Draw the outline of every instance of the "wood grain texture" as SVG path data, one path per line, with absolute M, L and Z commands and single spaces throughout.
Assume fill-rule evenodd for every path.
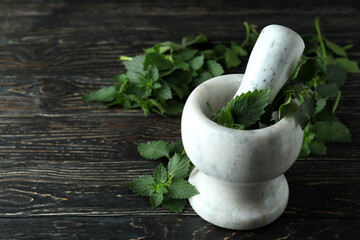
M 208 36 L 212 43 L 242 42 L 244 35 L 243 21 L 258 25 L 259 29 L 271 23 L 283 24 L 302 34 L 315 34 L 314 18 L 320 16 L 323 33 L 329 39 L 341 45 L 356 44 L 349 52 L 350 59 L 360 62 L 360 2 L 355 0 L 333 1 L 304 1 L 300 7 L 298 1 L 225 1 L 208 0 L 190 1 L 141 0 L 133 1 L 44 1 L 0 0 L 0 239 L 232 239 L 359 239 L 360 171 L 359 153 L 360 123 L 360 74 L 352 74 L 343 88 L 338 113 L 339 118 L 350 128 L 353 143 L 329 144 L 327 156 L 299 159 L 286 174 L 290 188 L 290 199 L 285 213 L 276 221 L 270 225 L 254 231 L 231 231 L 216 227 L 199 218 L 189 205 L 181 215 L 162 209 L 152 210 L 148 201 L 130 192 L 124 185 L 140 175 L 152 173 L 159 162 L 143 160 L 138 154 L 134 143 L 156 140 L 180 140 L 180 117 L 164 118 L 154 115 L 144 117 L 141 110 L 127 110 L 119 108 L 109 108 L 81 100 L 83 93 L 112 84 L 112 76 L 125 70 L 119 59 L 120 55 L 135 55 L 153 44 L 168 40 L 179 41 L 183 36 L 202 33 Z M 229 72 L 244 72 L 246 60 L 243 65 Z

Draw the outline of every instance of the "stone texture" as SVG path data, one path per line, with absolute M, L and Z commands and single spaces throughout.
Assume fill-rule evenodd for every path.
M 301 37 L 297 33 L 290 29 L 279 25 L 269 25 L 263 29 L 251 53 L 246 69 L 243 81 L 236 94 L 236 95 L 257 89 L 262 90 L 270 87 L 270 92 L 269 103 L 271 103 L 290 76 L 294 70 L 303 52 L 305 45 Z

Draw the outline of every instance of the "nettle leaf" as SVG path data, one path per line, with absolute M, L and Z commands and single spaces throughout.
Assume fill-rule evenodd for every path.
M 347 58 L 336 58 L 334 61 L 341 66 L 347 70 L 347 72 L 352 73 L 359 73 L 360 71 L 359 66 L 358 68 L 358 63 L 355 61 L 350 60 Z
M 229 68 L 240 66 L 241 62 L 239 58 L 234 50 L 229 48 L 226 48 L 225 55 L 225 59 L 226 67 Z
M 155 169 L 154 174 L 154 178 L 157 183 L 165 183 L 167 180 L 167 172 L 164 166 L 160 163 L 160 165 Z
M 184 105 L 184 103 L 177 101 L 166 101 L 168 102 L 164 103 L 164 107 L 168 115 L 175 115 L 179 114 L 183 111 Z
M 231 108 L 225 108 L 224 110 L 219 112 L 216 117 L 216 122 L 219 124 L 224 126 L 226 124 L 228 126 L 232 125 L 230 124 L 235 124 L 235 122 L 232 115 L 231 110 Z
M 195 79 L 194 77 L 193 86 L 195 87 L 199 85 L 207 80 L 212 78 L 214 76 L 211 73 L 205 70 L 201 71 L 196 77 Z
M 317 155 L 326 155 L 327 153 L 326 146 L 323 141 L 317 139 L 313 139 L 309 144 L 309 148 L 311 153 Z
M 145 158 L 151 160 L 155 160 L 164 157 L 168 157 L 169 155 L 169 151 L 167 143 L 163 141 L 154 141 L 152 142 L 142 143 L 138 143 L 137 146 L 137 148 L 141 156 Z
M 215 61 L 214 60 L 210 60 L 206 62 L 206 65 L 208 70 L 214 77 L 222 75 L 224 72 L 224 71 L 221 65 Z
M 183 153 L 184 149 L 182 142 L 183 141 L 174 141 L 176 142 L 172 142 L 168 144 L 169 152 L 170 156 L 172 156 L 176 153 L 181 154 Z
M 194 44 L 202 43 L 207 42 L 207 37 L 205 35 L 201 34 L 197 36 L 188 36 L 183 38 L 182 41 L 182 45 L 187 47 Z
M 183 62 L 189 60 L 195 56 L 198 52 L 198 50 L 194 49 L 183 49 L 173 54 L 173 58 L 178 62 Z
M 204 56 L 202 55 L 200 56 L 195 57 L 189 61 L 189 63 L 192 69 L 196 71 L 202 67 L 204 63 Z
M 176 153 L 175 153 L 173 157 L 170 160 L 168 164 L 168 168 L 169 174 L 170 176 L 174 176 L 179 178 L 183 178 L 187 176 L 188 174 L 189 169 L 190 165 L 190 161 L 188 157 L 185 155 L 180 155 Z
M 314 96 L 312 95 L 308 96 L 305 96 L 302 103 L 300 105 L 298 109 L 298 120 L 300 125 L 303 130 L 314 115 L 316 110 L 316 101 Z
M 151 195 L 152 191 L 150 186 L 156 183 L 155 182 L 155 178 L 149 175 L 142 175 L 144 176 L 140 176 L 137 180 L 136 178 L 134 181 L 127 184 L 126 185 L 127 187 L 135 193 L 141 196 L 148 197 Z
M 326 108 L 323 109 L 323 110 L 315 115 L 314 120 L 316 122 L 324 121 L 326 122 L 339 121 L 338 117 L 333 113 L 332 113 L 330 109 Z
M 143 83 L 144 81 L 145 76 L 147 75 L 147 71 L 144 70 L 145 55 L 139 55 L 134 57 L 133 57 L 131 61 L 125 61 L 124 64 L 127 70 L 127 74 L 129 78 L 130 82 L 137 83 Z
M 154 209 L 159 206 L 162 202 L 163 201 L 163 197 L 164 197 L 162 193 L 157 193 L 155 192 L 151 194 L 150 197 L 150 202 L 152 206 L 152 209 Z
M 162 207 L 166 208 L 172 211 L 177 213 L 181 213 L 185 207 L 186 205 L 186 199 L 177 199 L 165 197 L 162 203 Z
M 153 82 L 154 80 L 154 82 L 158 80 L 159 78 L 159 73 L 158 69 L 155 65 L 153 66 L 152 67 L 150 71 L 150 75 Z M 162 86 L 157 83 L 154 83 L 153 88 L 157 88 L 155 86 L 155 84 L 158 84 L 159 87 Z
M 319 98 L 316 102 L 316 108 L 315 113 L 318 113 L 322 111 L 326 105 L 327 99 L 328 98 Z
M 169 197 L 176 199 L 184 199 L 189 198 L 197 194 L 199 194 L 198 190 L 191 184 L 187 181 L 181 178 L 174 178 L 171 184 L 169 185 L 168 192 Z
M 335 83 L 339 89 L 342 85 L 343 86 L 347 79 L 347 73 L 346 69 L 340 66 L 333 64 L 330 64 L 326 65 L 326 80 L 330 83 Z
M 339 121 L 330 121 L 332 122 L 319 121 L 314 124 L 313 129 L 314 133 L 316 134 L 317 138 L 325 142 L 351 142 L 351 135 L 348 129 L 344 124 Z
M 159 71 L 163 71 L 169 69 L 172 65 L 172 63 L 167 59 L 166 59 L 164 55 L 156 52 L 151 52 L 153 53 L 146 54 L 145 60 L 144 64 L 145 68 L 150 65 L 155 65 Z
M 311 152 L 308 144 L 304 143 L 303 144 L 300 151 L 299 156 L 301 158 L 307 157 L 310 153 Z
M 229 113 L 231 113 L 232 119 L 235 124 L 243 125 L 244 127 L 248 127 L 252 125 L 259 120 L 262 114 L 265 113 L 265 108 L 268 104 L 270 90 L 269 88 L 265 90 L 257 90 L 257 89 L 252 92 L 250 91 L 237 96 L 228 103 L 226 107 L 222 108 L 213 118 L 215 122 L 218 122 L 219 120 L 224 121 L 231 126 L 231 118 Z M 230 120 L 230 122 L 226 122 L 226 118 Z
M 114 81 L 121 83 L 126 82 L 124 81 L 128 80 L 128 76 L 125 74 L 120 74 L 116 75 L 113 77 Z
M 237 44 L 233 42 L 231 44 L 231 48 L 234 50 L 237 55 L 244 57 L 244 56 L 248 56 L 248 51 L 247 53 L 246 49 L 243 48 Z
M 343 48 L 336 44 L 326 39 L 324 39 L 325 41 L 326 46 L 334 53 L 340 56 L 347 57 L 346 51 Z
M 318 71 L 317 63 L 316 59 L 312 58 L 308 58 L 301 64 L 298 70 L 294 75 L 296 80 L 297 81 L 305 83 L 314 78 L 316 75 Z
M 171 90 L 169 86 L 166 82 L 162 82 L 161 85 L 161 87 L 156 90 L 156 95 L 159 99 L 164 100 L 168 100 L 172 98 L 172 94 Z
M 335 97 L 337 95 L 338 89 L 337 85 L 334 83 L 330 83 L 328 84 L 324 84 L 317 86 L 316 90 L 319 94 L 321 97 L 326 98 L 331 97 Z
M 88 93 L 83 96 L 83 99 L 87 101 L 108 102 L 110 102 L 114 100 L 116 96 L 116 89 L 114 86 L 112 86 L 104 88 L 94 91 Z

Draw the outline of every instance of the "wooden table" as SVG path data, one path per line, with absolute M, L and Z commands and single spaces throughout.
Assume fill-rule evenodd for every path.
M 82 101 L 81 96 L 87 92 L 112 84 L 112 76 L 125 70 L 118 56 L 140 54 L 144 48 L 166 40 L 179 41 L 183 36 L 204 33 L 213 42 L 240 42 L 245 37 L 242 21 L 258 25 L 259 29 L 271 23 L 278 23 L 289 27 L 302 34 L 315 34 L 314 21 L 316 16 L 320 16 L 323 33 L 326 37 L 341 45 L 355 42 L 355 47 L 349 52 L 349 58 L 360 62 L 360 5 L 358 0 L 329 1 L 305 1 L 300 7 L 297 1 L 233 1 L 130 1 L 122 1 L 1 1 L 0 6 L 0 239 L 70 239 L 75 238 L 98 239 L 356 239 L 360 238 L 359 203 L 360 182 L 359 177 L 360 75 L 350 74 L 347 84 L 342 88 L 342 97 L 337 116 L 351 129 L 353 144 L 330 144 L 327 157 L 311 156 L 305 159 L 299 159 L 286 174 L 290 188 L 290 199 L 285 213 L 273 223 L 261 229 L 250 231 L 230 231 L 213 226 L 196 215 L 189 205 L 182 214 L 175 214 L 160 208 L 152 211 L 149 202 L 135 195 L 125 187 L 126 183 L 143 174 L 151 174 L 158 163 L 144 160 L 138 155 L 135 143 L 156 140 L 180 140 L 180 117 L 164 118 L 154 114 L 144 117 L 141 110 L 110 109 L 98 104 Z M 243 65 L 233 72 L 244 72 Z

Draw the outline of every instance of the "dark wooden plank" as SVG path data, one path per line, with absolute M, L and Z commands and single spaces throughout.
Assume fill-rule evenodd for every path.
M 224 2 L 215 0 L 201 1 L 114 1 L 1 1 L 0 6 L 0 235 L 2 239 L 67 239 L 71 238 L 176 239 L 356 239 L 359 235 L 360 168 L 359 164 L 360 114 L 359 74 L 351 75 L 342 90 L 342 100 L 337 111 L 341 120 L 349 127 L 353 137 L 353 143 L 329 144 L 327 157 L 311 157 L 298 160 L 286 174 L 290 187 L 290 197 L 288 207 L 279 220 L 264 228 L 254 231 L 229 231 L 212 226 L 199 218 L 188 205 L 183 214 L 174 214 L 162 209 L 152 210 L 148 201 L 131 193 L 124 185 L 141 174 L 151 174 L 158 163 L 141 159 L 134 143 L 162 139 L 169 141 L 180 139 L 180 117 L 166 119 L 153 115 L 145 117 L 140 110 L 109 109 L 98 104 L 85 102 L 80 98 L 85 92 L 112 84 L 112 76 L 124 70 L 118 55 L 133 55 L 141 53 L 143 49 L 159 42 L 168 40 L 179 41 L 184 35 L 205 33 L 212 42 L 241 42 L 244 37 L 243 21 L 256 24 L 261 28 L 271 23 L 283 24 L 303 34 L 316 34 L 313 23 L 316 16 L 320 16 L 323 35 L 341 45 L 355 43 L 355 47 L 348 53 L 351 59 L 360 62 L 360 2 L 355 0 L 335 1 L 326 0 L 308 1 L 301 5 L 296 1 L 238 1 L 232 0 Z M 242 66 L 229 72 L 243 72 L 246 60 Z
M 47 214 L 61 215 L 65 214 L 110 215 L 139 214 L 168 214 L 166 210 L 152 211 L 149 204 L 142 199 L 133 195 L 123 185 L 142 174 L 151 174 L 158 162 L 143 160 L 137 153 L 135 143 L 159 139 L 170 141 L 180 139 L 180 118 L 163 118 L 153 115 L 146 118 L 129 116 L 99 116 L 87 119 L 79 118 L 36 117 L 36 124 L 33 118 L 18 118 L 9 123 L 7 119 L 0 123 L 2 131 L 0 173 L 0 200 L 5 204 L 0 207 L 0 216 L 34 216 Z M 360 166 L 355 148 L 348 144 L 337 144 L 335 148 L 330 148 L 328 156 L 321 158 L 310 158 L 297 161 L 286 175 L 290 182 L 291 196 L 287 214 L 297 216 L 313 216 L 354 217 L 360 215 L 358 210 L 360 186 L 358 172 Z M 346 160 L 348 164 L 344 164 L 343 146 L 347 148 Z
M 24 218 L 16 219 L 12 218 L 8 219 L 0 219 L 0 233 L 3 238 L 8 239 L 103 239 L 190 239 L 198 240 L 219 239 L 229 240 L 236 239 L 253 239 L 257 240 L 270 239 L 275 239 L 279 240 L 284 239 L 292 240 L 305 239 L 346 239 L 348 240 L 357 239 L 360 233 L 358 226 L 360 222 L 358 219 L 312 219 L 296 218 L 288 219 L 280 218 L 268 226 L 252 231 L 233 231 L 220 228 L 210 224 L 203 220 L 197 217 L 193 217 L 174 215 L 170 217 L 155 216 L 157 217 L 110 217 L 106 218 L 102 217 L 58 217 Z

